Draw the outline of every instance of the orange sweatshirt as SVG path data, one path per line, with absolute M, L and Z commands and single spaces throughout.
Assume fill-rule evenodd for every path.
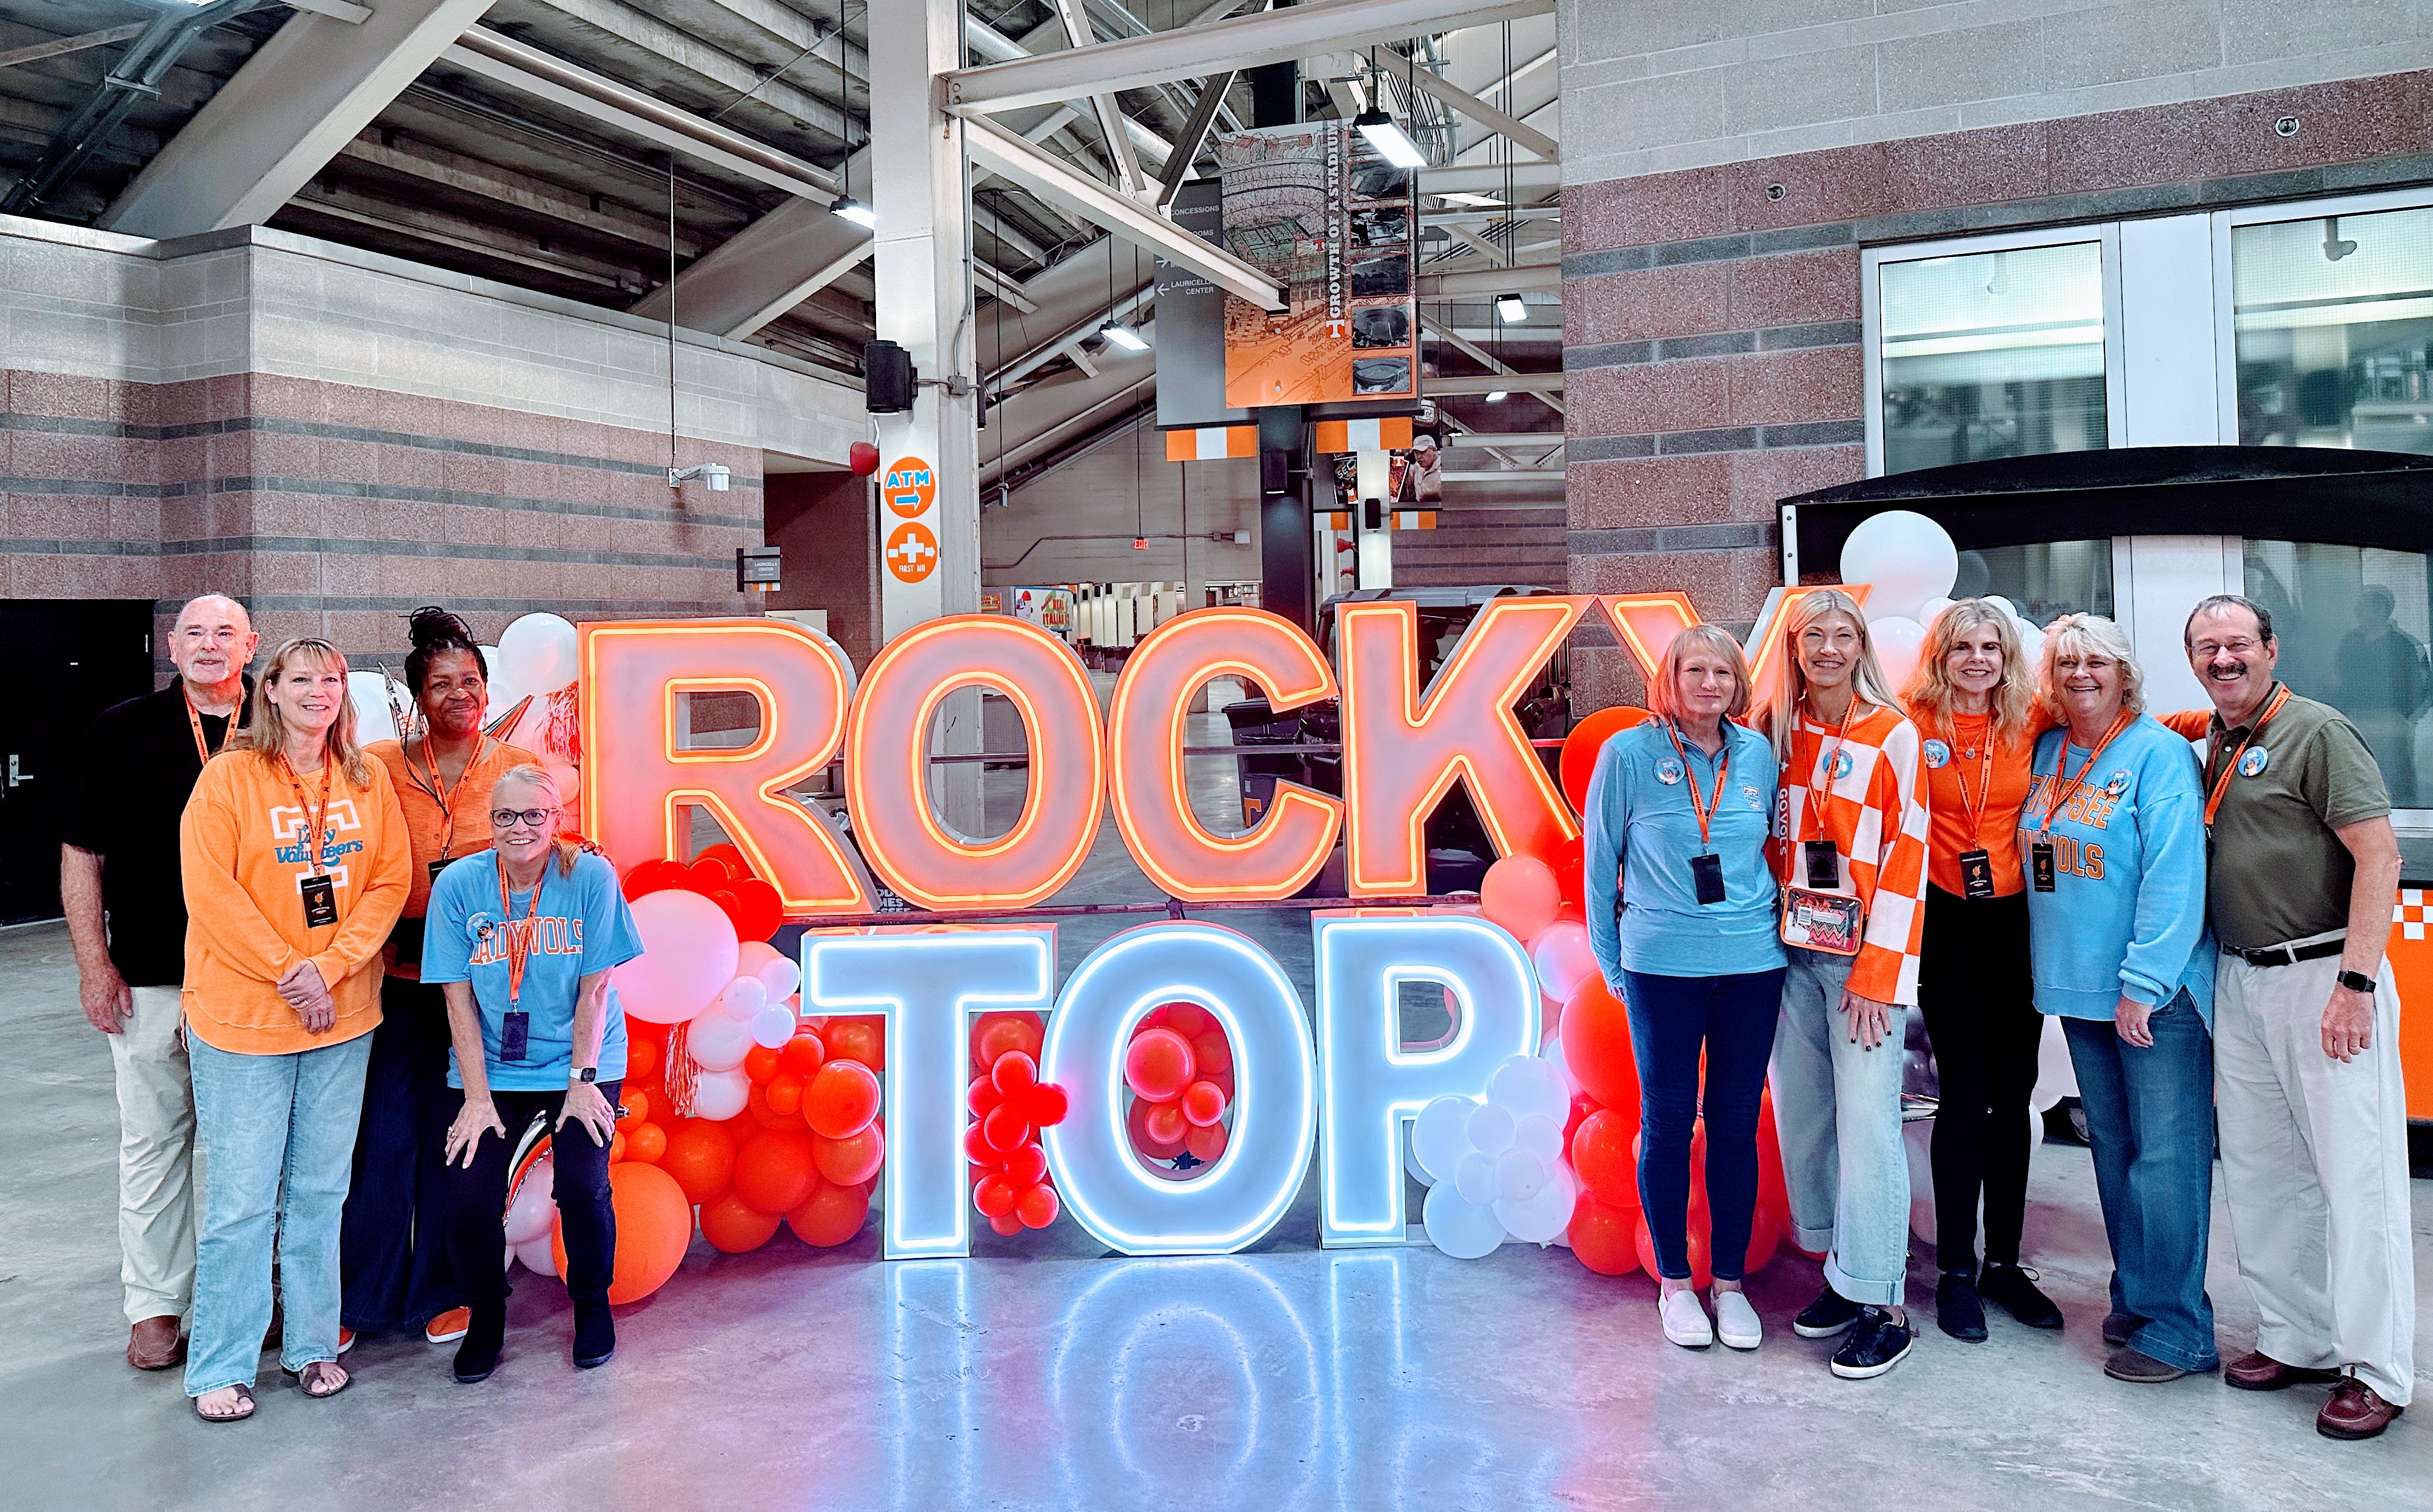
M 308 929 L 299 880 L 309 874 L 299 832 L 312 814 L 299 812 L 286 773 L 276 758 L 230 751 L 206 764 L 183 813 L 180 831 L 183 889 L 189 914 L 182 1005 L 188 1028 L 216 1049 L 247 1054 L 287 1054 L 338 1044 L 370 1031 L 379 1022 L 380 952 L 408 896 L 411 856 L 405 825 L 385 769 L 367 761 L 367 783 L 352 784 L 340 765 L 329 764 L 330 802 L 321 858 L 333 883 L 338 922 Z M 314 961 L 337 1005 L 336 1022 L 328 1033 L 310 1035 L 276 988 L 285 972 L 305 958 Z M 307 805 L 319 806 L 321 773 L 300 774 Z
M 443 858 L 453 859 L 490 849 L 492 831 L 488 815 L 491 790 L 500 775 L 516 766 L 539 764 L 536 756 L 519 747 L 485 739 L 477 760 L 470 762 L 455 787 L 449 790 L 450 808 L 443 808 L 433 787 L 433 773 L 424 755 L 409 761 L 399 739 L 383 740 L 366 747 L 366 755 L 386 770 L 408 834 L 413 864 L 409 869 L 410 892 L 401 917 L 417 920 L 426 916 L 432 879 L 431 863 Z M 386 974 L 418 980 L 418 964 L 399 964 L 392 949 L 384 959 Z
M 1799 842 L 1804 839 L 1830 839 L 1842 859 L 1843 882 L 1833 891 L 1860 898 L 1867 914 L 1861 944 L 1847 981 L 1848 990 L 1882 1003 L 1914 1005 L 1922 937 L 1930 821 L 1921 772 L 1921 740 L 1915 726 L 1895 709 L 1875 706 L 1851 722 L 1829 777 L 1822 770 L 1827 754 L 1835 750 L 1837 727 L 1802 717 L 1781 771 L 1778 835 L 1773 843 L 1778 875 L 1804 888 L 1806 872 Z

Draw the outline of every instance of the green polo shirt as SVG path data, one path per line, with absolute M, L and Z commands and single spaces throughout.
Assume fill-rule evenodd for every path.
M 2328 705 L 2294 694 L 2237 760 L 2210 828 L 2208 914 L 2219 943 L 2227 948 L 2263 948 L 2346 927 L 2355 864 L 2335 829 L 2389 814 L 2390 806 L 2378 765 L 2349 719 Z M 2250 723 L 2225 731 L 2218 712 L 2209 721 L 2204 792 L 2208 795 L 2249 733 Z

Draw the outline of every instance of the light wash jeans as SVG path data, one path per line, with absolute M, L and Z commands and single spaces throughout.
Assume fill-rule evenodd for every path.
M 1823 1272 L 1829 1287 L 1850 1301 L 1887 1307 L 1903 1305 L 1908 1255 L 1910 1199 L 1907 1154 L 1902 1143 L 1900 1097 L 1909 1006 L 1892 1005 L 1886 1036 L 1871 1050 L 1851 1040 L 1840 1004 L 1852 960 L 1791 946 L 1769 1075 L 1796 1245 L 1805 1251 L 1827 1250 Z
M 208 1166 L 197 1248 L 194 1315 L 184 1385 L 189 1397 L 253 1381 L 272 1313 L 271 1261 L 276 1232 L 283 1313 L 281 1363 L 297 1372 L 312 1362 L 336 1360 L 341 1301 L 339 1261 L 341 1216 L 349 1186 L 372 1035 L 366 1032 L 343 1043 L 286 1055 L 249 1055 L 218 1050 L 190 1033 L 188 1040 L 198 1131 Z

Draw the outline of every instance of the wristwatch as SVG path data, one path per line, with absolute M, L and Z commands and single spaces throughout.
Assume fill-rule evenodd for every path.
M 584 1084 L 594 1084 L 596 1079 L 596 1067 L 587 1066 L 580 1069 L 571 1079 Z
M 2340 986 L 2356 992 L 2371 994 L 2375 992 L 2377 984 L 2374 977 L 2350 970 L 2341 970 L 2336 979 Z

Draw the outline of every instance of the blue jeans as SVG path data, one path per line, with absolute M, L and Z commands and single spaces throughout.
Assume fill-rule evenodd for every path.
M 272 1253 L 275 1232 L 284 1315 L 281 1350 L 281 1367 L 298 1372 L 312 1362 L 335 1360 L 341 1300 L 339 1263 L 341 1215 L 349 1185 L 371 1035 L 289 1055 L 250 1055 L 219 1050 L 188 1034 L 198 1135 L 207 1159 L 204 1210 L 197 1241 L 195 1310 L 184 1385 L 189 1397 L 253 1381 L 272 1313 Z
M 1705 1055 L 1706 1186 L 1710 1215 L 1712 1273 L 1717 1280 L 1737 1281 L 1743 1275 L 1759 1181 L 1757 1132 L 1767 1063 L 1774 1041 L 1785 971 L 1778 969 L 1698 978 L 1624 972 L 1625 1001 L 1642 1096 L 1639 1184 L 1661 1277 L 1682 1281 L 1693 1275 L 1687 1249 L 1691 1156 L 1694 1123 L 1701 1113 L 1700 1062 Z
M 2129 1340 L 2133 1349 L 2186 1371 L 2210 1371 L 2219 1365 L 2212 1309 L 2204 1285 L 2208 1250 L 2214 1140 L 2212 1038 L 2185 991 L 2149 1017 L 2153 1045 L 2140 1048 L 2121 1042 L 2111 1020 L 2063 1019 L 2093 1149 L 2093 1162 L 2107 1239 L 2115 1263 L 2109 1292 L 2111 1310 L 2145 1320 Z
M 1847 1300 L 1884 1307 L 1903 1304 L 1908 1256 L 1910 1204 L 1907 1154 L 1902 1142 L 1900 1099 L 1909 1007 L 1892 1004 L 1885 1038 L 1870 1050 L 1851 1039 L 1840 1005 L 1852 960 L 1792 946 L 1770 1075 L 1795 1241 L 1803 1250 L 1828 1250 L 1823 1271 L 1829 1286 Z

